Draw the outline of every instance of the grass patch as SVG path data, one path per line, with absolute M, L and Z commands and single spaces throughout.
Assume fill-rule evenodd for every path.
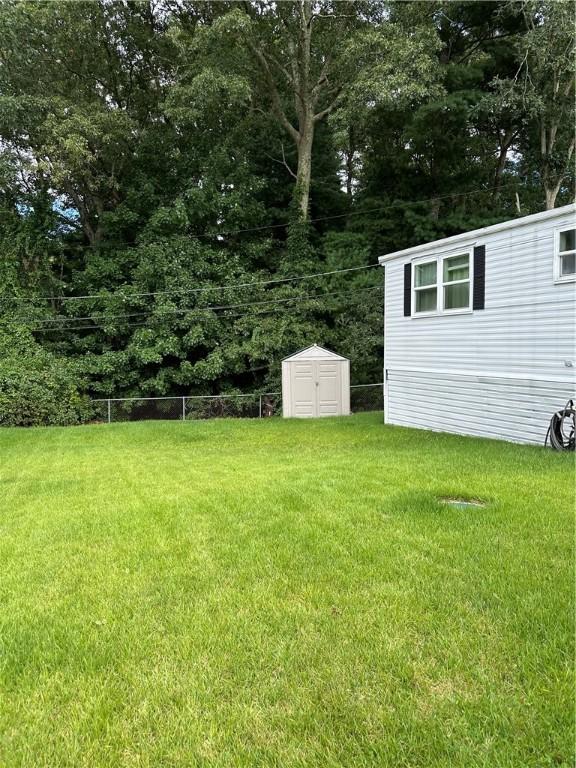
M 361 415 L 342 419 L 135 423 L 84 427 L 0 431 L 0 766 L 66 767 L 401 766 L 415 768 L 569 766 L 573 765 L 573 553 L 574 458 L 537 448 L 382 426 L 380 416 Z M 460 510 L 440 502 L 440 497 L 484 500 L 485 508 Z

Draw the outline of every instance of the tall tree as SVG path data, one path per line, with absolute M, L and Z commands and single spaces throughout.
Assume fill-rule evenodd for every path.
M 162 33 L 162 21 L 152 2 L 111 3 L 100 0 L 73 3 L 39 2 L 8 2 L 1 5 L 0 32 L 3 42 L 0 53 L 0 129 L 5 142 L 5 151 L 18 158 L 26 179 L 37 186 L 46 183 L 62 200 L 63 207 L 74 207 L 78 222 L 91 246 L 103 239 L 106 214 L 116 210 L 123 202 L 123 178 L 132 165 L 134 145 L 148 128 L 154 128 L 160 120 L 159 103 L 167 73 L 165 64 L 169 43 Z
M 437 41 L 433 32 L 420 26 L 412 32 L 390 21 L 387 4 L 380 2 L 344 2 L 340 0 L 291 0 L 281 3 L 260 0 L 236 5 L 215 21 L 210 30 L 211 41 L 218 40 L 214 64 L 246 78 L 252 88 L 256 108 L 271 111 L 279 125 L 295 147 L 297 156 L 296 170 L 290 169 L 294 182 L 294 193 L 301 218 L 308 218 L 312 170 L 312 150 L 317 125 L 338 109 L 347 109 L 352 119 L 354 111 L 384 102 L 399 103 L 425 92 L 435 77 L 434 52 Z
M 575 147 L 575 120 L 576 116 L 574 93 L 576 72 L 575 59 L 576 54 L 575 3 L 561 0 L 523 0 L 513 5 L 524 20 L 527 31 L 516 38 L 515 45 L 517 68 L 513 77 L 505 79 L 497 76 L 494 81 L 494 111 L 500 110 L 516 116 L 516 125 L 522 127 L 523 143 L 522 150 L 526 165 L 537 167 L 543 191 L 546 210 L 553 208 L 563 186 L 573 194 L 574 176 L 573 158 Z

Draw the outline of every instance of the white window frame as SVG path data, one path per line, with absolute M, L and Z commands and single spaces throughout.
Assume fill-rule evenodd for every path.
M 472 311 L 473 289 L 473 274 L 474 262 L 472 249 L 466 249 L 452 254 L 448 254 L 441 257 L 441 292 L 442 294 L 440 304 L 442 313 L 447 314 L 458 314 L 467 313 Z M 467 255 L 468 259 L 469 275 L 466 279 L 449 282 L 444 282 L 444 261 L 453 257 Z M 444 290 L 445 286 L 463 284 L 467 282 L 469 285 L 469 295 L 468 306 L 450 309 L 444 308 Z
M 473 312 L 472 304 L 473 300 L 474 270 L 473 247 L 455 250 L 435 257 L 426 256 L 420 257 L 412 261 L 411 309 L 411 318 L 427 317 L 441 315 L 467 314 Z M 444 286 L 461 284 L 469 282 L 469 299 L 468 306 L 451 309 L 444 309 Z M 469 277 L 463 280 L 444 282 L 444 261 L 454 257 L 468 255 L 469 263 Z M 437 304 L 434 310 L 423 312 L 416 311 L 416 291 L 436 287 L 437 295 Z M 436 283 L 428 286 L 416 287 L 416 267 L 427 264 L 436 262 Z
M 570 226 L 562 226 L 555 230 L 554 241 L 554 283 L 566 283 L 576 281 L 576 274 L 562 275 L 561 271 L 562 255 L 574 253 L 576 251 L 560 251 L 560 234 L 572 229 L 576 230 L 576 223 Z
M 438 264 L 438 258 L 423 257 L 412 263 L 412 278 L 411 295 L 412 307 L 411 316 L 421 317 L 434 315 L 438 314 L 439 300 L 438 291 L 439 293 Z M 420 312 L 416 311 L 416 295 L 418 291 L 429 290 L 435 287 L 437 295 L 436 309 L 427 311 Z M 436 282 L 425 286 L 416 286 L 416 267 L 426 265 L 432 263 L 436 263 Z

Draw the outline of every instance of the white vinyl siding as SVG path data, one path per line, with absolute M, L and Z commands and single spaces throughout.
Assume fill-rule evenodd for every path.
M 515 226 L 481 234 L 472 233 L 468 240 L 459 235 L 457 245 L 451 239 L 419 248 L 417 258 L 409 251 L 385 263 L 385 419 L 388 423 L 543 444 L 549 419 L 576 392 L 576 294 L 573 281 L 555 281 L 554 264 L 557 255 L 556 240 L 558 232 L 574 228 L 574 207 L 570 206 L 537 221 L 531 217 L 515 222 Z M 404 264 L 412 263 L 413 276 L 417 264 L 473 252 L 473 247 L 485 245 L 485 306 L 484 310 L 443 312 L 405 318 L 403 311 Z M 473 260 L 471 255 L 470 274 L 470 294 L 473 286 Z M 437 279 L 444 281 L 444 272 Z
M 388 423 L 463 434 L 539 444 L 543 444 L 551 415 L 566 403 L 566 387 L 563 382 L 509 378 L 505 377 L 418 371 L 397 371 L 389 371 L 388 386 Z

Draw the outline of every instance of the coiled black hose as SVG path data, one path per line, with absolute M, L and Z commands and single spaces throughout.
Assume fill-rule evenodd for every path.
M 549 438 L 551 447 L 558 451 L 575 451 L 576 417 L 576 413 L 573 400 L 569 400 L 564 408 L 558 411 L 552 416 L 545 440 L 545 447 Z

